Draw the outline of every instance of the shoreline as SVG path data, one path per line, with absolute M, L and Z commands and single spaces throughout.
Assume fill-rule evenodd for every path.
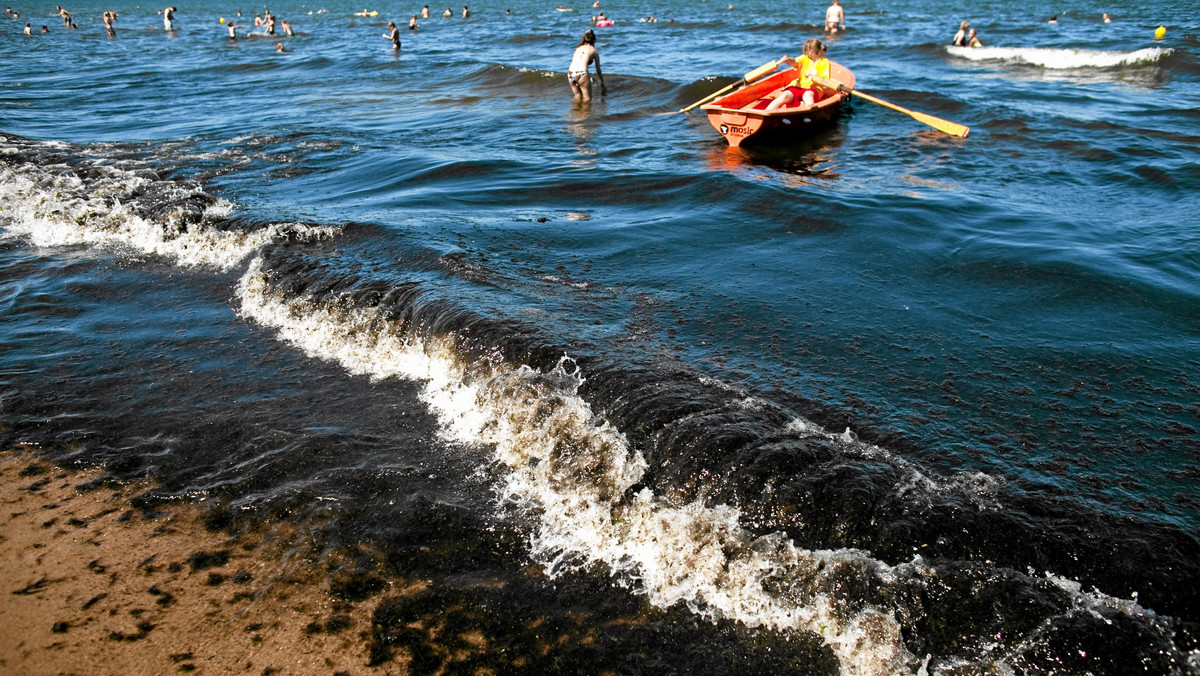
M 370 666 L 371 615 L 377 602 L 347 603 L 331 595 L 329 570 L 336 562 L 314 560 L 304 532 L 294 524 L 273 524 L 271 528 L 232 535 L 207 528 L 203 507 L 177 501 L 139 509 L 132 500 L 153 486 L 149 482 L 123 483 L 107 480 L 102 469 L 76 470 L 59 467 L 29 451 L 0 451 L 0 504 L 3 508 L 0 562 L 8 588 L 0 605 L 0 671 L 31 676 L 65 674 L 245 673 L 250 674 L 406 674 L 404 658 Z

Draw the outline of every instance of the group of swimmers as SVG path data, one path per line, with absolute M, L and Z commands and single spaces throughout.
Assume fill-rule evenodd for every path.
M 263 33 L 272 36 L 277 35 L 277 26 L 282 29 L 284 34 L 290 37 L 295 35 L 290 23 L 273 15 L 268 9 L 264 9 L 264 14 L 261 16 L 256 13 L 253 22 L 253 27 L 263 27 Z M 246 27 L 234 22 L 228 22 L 226 26 L 231 40 L 237 40 L 236 29 Z M 277 43 L 277 51 L 282 52 L 286 50 L 281 43 Z M 243 15 L 239 10 L 236 15 L 239 19 Z
M 959 29 L 955 34 L 952 40 L 952 45 L 956 46 L 983 47 L 982 43 L 978 38 L 976 29 L 969 28 L 969 21 L 962 21 Z
M 959 29 L 955 34 L 952 40 L 952 46 L 969 47 L 982 47 L 983 45 L 977 35 L 977 30 L 969 28 L 969 21 L 962 21 Z M 1111 23 L 1111 16 L 1106 12 L 1102 14 L 1101 22 L 1105 23 Z M 1057 14 L 1048 20 L 1048 23 L 1057 24 Z
M 392 43 L 392 48 L 394 52 L 399 52 L 402 48 L 399 29 L 394 21 L 388 21 L 387 26 L 388 31 L 381 36 Z M 409 20 L 408 25 L 410 32 L 416 32 L 420 25 L 417 20 L 417 15 L 412 15 Z M 426 19 L 431 18 L 431 13 L 428 5 L 424 5 L 420 13 L 421 19 Z M 467 19 L 471 17 L 469 7 L 464 5 L 461 14 L 462 18 Z M 442 14 L 443 18 L 449 18 L 453 16 L 453 11 L 448 7 Z M 507 13 L 511 13 L 510 9 Z
M 64 24 L 64 28 L 70 30 L 77 30 L 78 26 L 74 22 L 74 15 L 60 6 L 56 6 L 56 12 L 62 19 Z M 11 9 L 11 7 L 6 7 L 6 15 L 12 18 L 20 18 L 19 13 Z M 26 22 L 24 29 L 24 35 L 32 35 L 32 27 L 30 23 Z M 110 18 L 115 19 L 117 13 L 113 12 L 105 12 L 105 16 L 106 26 Z M 40 32 L 46 34 L 50 32 L 48 26 L 42 24 Z

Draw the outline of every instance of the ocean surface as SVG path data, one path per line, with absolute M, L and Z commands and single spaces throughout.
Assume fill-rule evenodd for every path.
M 972 128 L 963 140 L 861 98 L 832 126 L 791 142 L 731 150 L 700 113 L 670 114 L 822 33 L 823 5 L 757 1 L 602 0 L 613 27 L 595 29 L 609 95 L 588 105 L 573 104 L 564 71 L 596 8 L 580 2 L 487 1 L 406 27 L 420 5 L 361 5 L 270 3 L 296 36 L 269 36 L 249 24 L 262 7 L 223 2 L 180 4 L 171 33 L 154 7 L 72 2 L 77 30 L 66 29 L 51 4 L 15 3 L 0 29 L 0 440 L 125 477 L 159 480 L 157 499 L 201 501 L 231 530 L 282 519 L 306 525 L 323 551 L 360 552 L 356 598 L 381 593 L 384 579 L 427 580 L 420 595 L 381 602 L 371 640 L 376 668 L 408 659 L 410 673 L 1200 674 L 1200 49 L 1195 1 L 1068 0 L 1038 9 L 988 2 L 846 0 L 847 32 L 827 38 L 830 57 L 851 69 L 864 93 Z M 978 29 L 985 48 L 946 47 L 962 19 Z M 402 27 L 400 54 L 382 36 L 389 19 Z M 110 38 L 99 18 L 105 9 L 120 14 Z M 449 641 L 455 631 L 485 637 L 484 645 Z M 242 25 L 232 41 L 221 19 Z

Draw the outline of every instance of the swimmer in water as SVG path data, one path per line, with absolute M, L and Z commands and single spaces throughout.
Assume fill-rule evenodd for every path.
M 398 29 L 394 21 L 389 21 L 387 25 L 389 32 L 383 34 L 383 37 L 392 41 L 393 50 L 397 52 L 401 50 L 401 42 Z
M 952 40 L 952 46 L 967 46 L 967 36 L 969 25 L 969 21 L 962 21 L 960 25 L 960 29 L 956 32 Z

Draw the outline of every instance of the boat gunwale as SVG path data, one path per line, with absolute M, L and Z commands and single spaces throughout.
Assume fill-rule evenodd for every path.
M 714 113 L 732 113 L 764 118 L 794 116 L 804 114 L 818 113 L 847 101 L 850 97 L 849 92 L 832 91 L 828 96 L 808 107 L 804 108 L 797 106 L 786 107 L 771 111 L 746 107 L 732 108 L 721 105 L 723 101 L 738 96 L 744 96 L 746 89 L 764 85 L 778 78 L 784 83 L 795 79 L 793 67 L 772 74 L 763 79 L 731 92 L 700 106 L 701 110 Z M 831 60 L 831 76 L 840 75 L 843 71 L 848 77 L 849 85 L 852 89 L 856 83 L 853 72 L 839 63 Z M 788 85 L 784 84 L 765 89 L 763 95 L 757 97 L 746 105 L 751 106 L 780 91 Z

